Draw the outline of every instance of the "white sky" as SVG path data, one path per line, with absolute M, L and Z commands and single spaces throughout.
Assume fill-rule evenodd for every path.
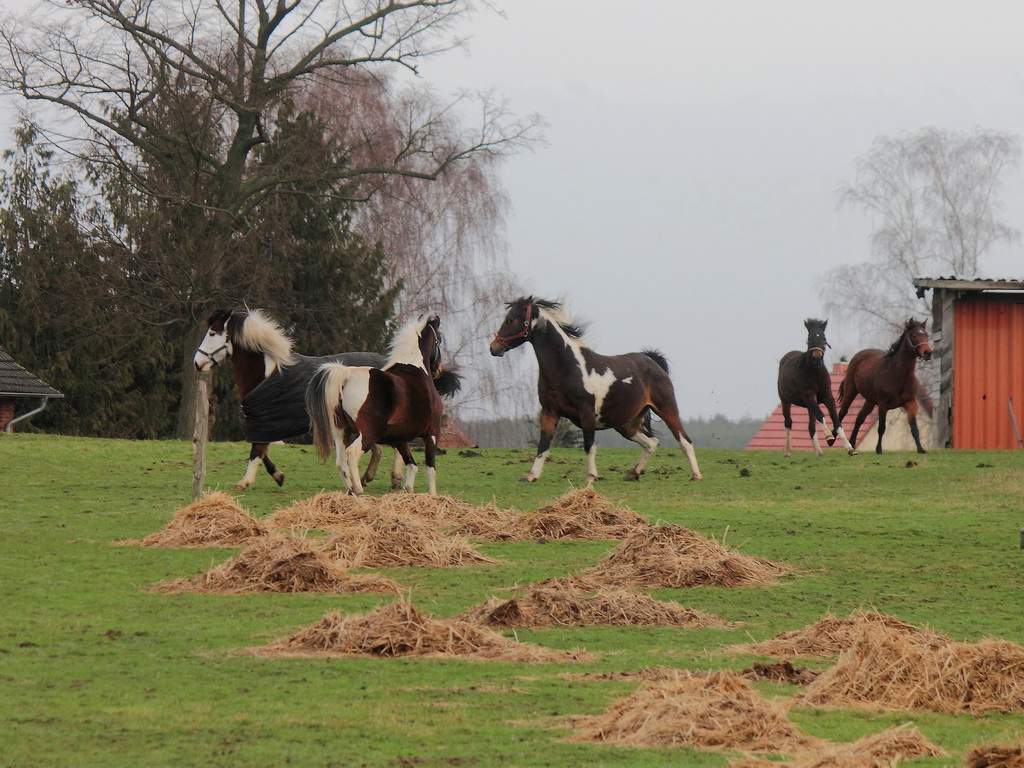
M 765 416 L 775 406 L 777 361 L 787 350 L 805 347 L 804 317 L 822 315 L 818 282 L 831 267 L 865 261 L 872 224 L 856 209 L 836 209 L 838 186 L 853 179 L 855 158 L 865 155 L 875 137 L 932 127 L 962 130 L 985 128 L 1024 135 L 1024 5 L 1017 0 L 869 0 L 829 2 L 818 0 L 710 0 L 637 4 L 599 0 L 504 0 L 505 18 L 483 10 L 466 24 L 470 47 L 421 64 L 421 77 L 445 93 L 461 88 L 497 90 L 519 114 L 540 113 L 548 123 L 546 144 L 504 161 L 502 177 L 512 204 L 507 230 L 510 264 L 528 290 L 546 298 L 564 298 L 572 316 L 589 322 L 593 347 L 606 355 L 656 346 L 670 359 L 683 416 Z M 1016 243 L 982 263 L 987 276 L 1024 277 L 1023 246 Z M 1024 176 L 1017 172 L 1006 178 L 1004 221 L 1024 231 Z M 831 363 L 865 345 L 856 330 L 831 321 Z M 481 360 L 459 360 L 462 365 L 494 365 L 481 341 Z M 28 7 L 24 0 L 0 0 L 0 9 Z M 495 328 L 504 312 L 495 305 Z

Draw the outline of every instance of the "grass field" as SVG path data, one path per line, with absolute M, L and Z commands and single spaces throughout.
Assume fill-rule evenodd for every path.
M 757 658 L 721 652 L 722 646 L 805 627 L 830 612 L 842 616 L 866 607 L 968 642 L 994 636 L 1024 644 L 1024 612 L 1021 607 L 1024 452 L 950 452 L 848 456 L 836 448 L 823 457 L 740 451 L 698 451 L 705 482 L 690 483 L 679 449 L 658 452 L 640 484 L 621 480 L 637 451 L 605 448 L 597 456 L 603 478 L 594 489 L 654 521 L 682 525 L 741 551 L 800 569 L 772 587 L 657 590 L 652 595 L 744 624 L 731 630 L 577 627 L 516 632 L 517 639 L 558 649 L 584 648 L 595 655 L 590 662 L 534 665 L 430 659 L 266 659 L 246 652 L 314 623 L 332 609 L 357 614 L 393 599 L 378 595 L 276 594 L 230 596 L 148 592 L 156 581 L 198 575 L 239 550 L 173 550 L 111 545 L 158 531 L 190 500 L 191 445 L 177 442 L 127 442 L 30 435 L 0 435 L 0 692 L 0 766 L 562 766 L 725 766 L 737 755 L 684 748 L 641 749 L 569 742 L 572 716 L 598 713 L 637 687 L 635 682 L 573 674 L 670 666 L 699 670 L 748 667 Z M 502 563 L 464 568 L 391 568 L 383 572 L 406 587 L 414 605 L 439 618 L 449 617 L 513 586 L 579 571 L 601 559 L 617 542 L 519 542 L 478 545 Z M 1024 714 L 958 715 L 792 708 L 788 716 L 807 734 L 847 742 L 909 721 L 952 756 L 911 760 L 905 765 L 960 766 L 969 747 L 989 743 L 1018 743 L 1024 736 Z M 471 502 L 530 511 L 553 501 L 586 475 L 582 451 L 558 451 L 538 484 L 517 483 L 531 459 L 530 451 L 493 449 L 438 457 L 438 491 Z M 258 517 L 341 484 L 332 466 L 319 465 L 308 448 L 284 445 L 271 453 L 288 478 L 280 489 L 264 474 L 239 503 Z M 214 443 L 208 450 L 207 488 L 228 490 L 243 473 L 248 446 Z M 790 696 L 794 686 L 759 684 L 765 697 Z M 385 492 L 379 478 L 369 493 Z

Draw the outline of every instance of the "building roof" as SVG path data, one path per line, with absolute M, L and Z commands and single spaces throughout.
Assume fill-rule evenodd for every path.
M 4 349 L 0 346 L 0 397 L 48 397 L 57 398 L 64 397 L 62 393 L 51 387 L 18 364 Z
M 784 450 L 786 437 L 781 402 L 771 414 L 748 444 L 747 449 L 763 449 Z M 806 408 L 794 406 L 791 411 L 793 422 L 790 447 L 794 450 L 813 450 L 813 445 L 808 430 L 809 413 Z M 851 434 L 856 417 L 864 402 L 863 398 L 858 394 L 843 422 L 843 428 L 848 438 Z M 845 375 L 847 362 L 835 363 L 830 373 L 832 391 L 838 402 L 838 389 Z M 859 435 L 862 441 L 877 421 L 877 408 L 866 418 Z M 828 448 L 824 434 L 819 433 L 819 442 L 823 450 Z M 831 420 L 823 408 L 826 424 L 831 430 Z M 843 448 L 841 441 L 837 440 L 833 447 Z
M 1024 278 L 991 278 L 956 276 L 947 277 L 924 277 L 914 278 L 913 284 L 917 289 L 918 298 L 923 298 L 925 289 L 940 289 L 970 292 L 993 291 L 1024 291 Z

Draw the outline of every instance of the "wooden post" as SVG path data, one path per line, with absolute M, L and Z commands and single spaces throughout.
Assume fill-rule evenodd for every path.
M 197 382 L 196 414 L 193 438 L 193 467 L 192 502 L 198 500 L 203 492 L 206 471 L 205 460 L 205 453 L 208 436 L 209 414 L 209 377 L 201 374 Z

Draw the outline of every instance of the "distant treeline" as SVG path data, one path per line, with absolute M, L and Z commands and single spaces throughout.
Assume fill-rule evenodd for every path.
M 697 448 L 744 449 L 766 419 L 746 416 L 734 420 L 720 414 L 708 418 L 684 418 L 684 426 Z M 508 419 L 465 421 L 461 425 L 468 436 L 481 447 L 535 447 L 539 434 L 536 419 Z M 580 431 L 563 420 L 555 439 L 557 444 L 575 446 L 583 444 Z M 597 441 L 599 446 L 616 447 L 636 445 L 623 438 L 613 430 L 604 430 L 598 433 Z M 664 444 L 671 444 L 672 439 L 664 425 L 656 419 L 654 425 L 655 433 Z

